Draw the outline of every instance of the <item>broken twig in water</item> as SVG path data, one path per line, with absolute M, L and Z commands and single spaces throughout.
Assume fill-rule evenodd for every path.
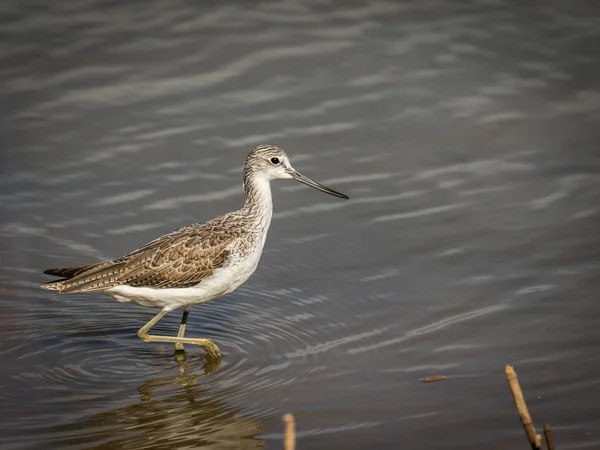
M 555 450 L 555 449 L 552 432 L 550 425 L 546 422 L 543 426 L 543 428 L 546 444 L 548 450 Z
M 513 396 L 514 401 L 527 437 L 533 450 L 541 450 L 541 435 L 536 434 L 535 428 L 528 410 L 519 384 L 518 379 L 513 367 L 507 364 L 506 369 L 506 377 Z
M 285 433 L 284 450 L 295 450 L 295 420 L 293 415 L 287 412 L 282 418 L 286 426 L 285 429 Z
M 439 381 L 447 378 L 446 376 L 436 375 L 432 376 L 425 377 L 420 379 L 421 382 L 426 382 L 424 383 Z

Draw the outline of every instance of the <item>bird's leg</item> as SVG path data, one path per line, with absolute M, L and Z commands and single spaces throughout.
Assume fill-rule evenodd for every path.
M 165 342 L 185 344 L 194 344 L 203 347 L 210 358 L 221 358 L 221 353 L 219 349 L 210 339 L 202 338 L 192 338 L 151 335 L 147 332 L 169 312 L 176 308 L 172 307 L 164 307 L 158 314 L 145 325 L 138 330 L 138 335 L 144 342 Z
M 185 330 L 189 313 L 190 309 L 190 305 L 185 305 L 184 308 L 183 314 L 182 318 L 177 337 L 179 338 L 183 338 L 185 333 Z M 178 351 L 184 351 L 184 344 L 179 342 L 175 344 L 175 350 Z

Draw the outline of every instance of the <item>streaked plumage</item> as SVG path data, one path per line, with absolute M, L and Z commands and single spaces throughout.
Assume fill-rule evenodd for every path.
M 64 276 L 65 280 L 48 283 L 44 288 L 57 290 L 62 293 L 93 292 L 111 293 L 110 289 L 118 286 L 143 287 L 165 290 L 177 288 L 189 288 L 197 285 L 214 274 L 215 270 L 224 267 L 232 255 L 240 246 L 235 242 L 245 238 L 255 239 L 252 233 L 244 233 L 239 221 L 231 221 L 238 226 L 225 228 L 223 223 L 232 218 L 233 213 L 208 222 L 184 227 L 161 237 L 118 259 L 88 266 L 63 269 L 51 269 L 44 272 L 51 275 Z
M 285 153 L 277 146 L 263 145 L 255 148 L 249 153 L 244 166 L 244 184 L 245 204 L 241 209 L 221 216 L 207 222 L 186 226 L 161 237 L 118 259 L 83 266 L 45 270 L 46 274 L 55 275 L 63 279 L 46 283 L 42 288 L 65 293 L 100 293 L 111 296 L 122 302 L 132 302 L 149 307 L 159 307 L 164 310 L 138 333 L 143 340 L 176 342 L 176 349 L 181 349 L 183 343 L 200 343 L 184 337 L 182 327 L 177 338 L 146 335 L 147 330 L 168 312 L 178 307 L 184 307 L 183 330 L 190 305 L 215 299 L 231 292 L 247 280 L 257 267 L 272 216 L 272 205 L 270 181 L 279 178 L 292 178 L 323 191 L 342 198 L 346 196 L 323 186 L 301 175 L 292 168 Z M 204 343 L 209 340 L 198 339 Z

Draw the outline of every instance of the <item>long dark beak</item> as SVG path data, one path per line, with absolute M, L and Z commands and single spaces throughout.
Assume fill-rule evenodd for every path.
M 291 174 L 295 180 L 307 185 L 320 191 L 337 197 L 345 199 L 349 199 L 349 197 L 341 193 L 331 189 L 303 175 L 296 171 L 293 171 Z

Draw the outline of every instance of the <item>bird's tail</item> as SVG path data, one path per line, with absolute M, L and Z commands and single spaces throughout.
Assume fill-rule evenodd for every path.
M 62 291 L 64 287 L 64 282 L 97 266 L 104 263 L 103 262 L 82 266 L 78 266 L 63 268 L 58 268 L 48 269 L 43 272 L 46 274 L 60 277 L 63 279 L 50 281 L 39 287 L 43 289 L 48 290 Z
M 48 282 L 40 286 L 42 289 L 59 291 L 59 292 L 63 289 L 62 280 L 58 281 L 54 281 Z

